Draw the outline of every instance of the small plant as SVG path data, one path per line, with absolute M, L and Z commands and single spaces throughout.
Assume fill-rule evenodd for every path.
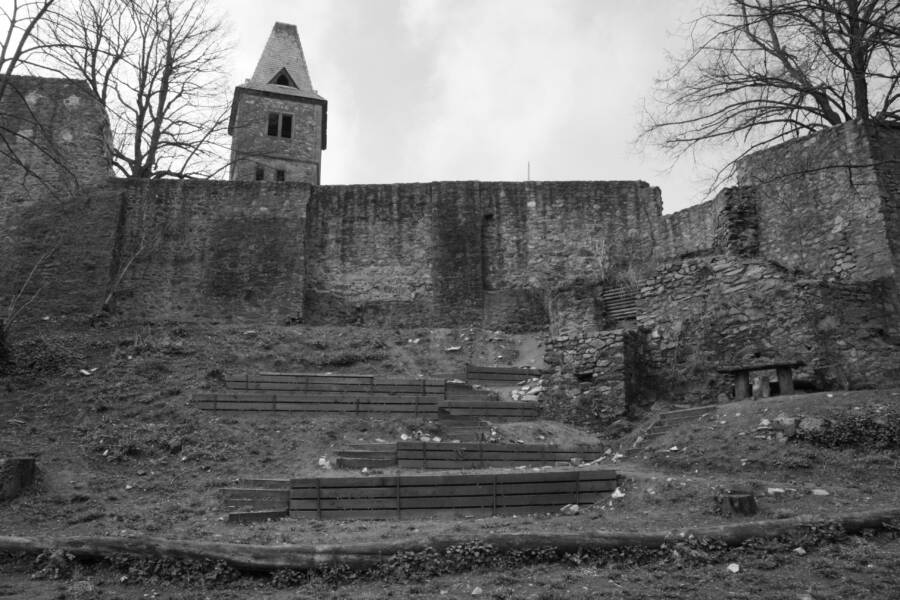
M 18 291 L 11 299 L 4 316 L 0 317 L 0 374 L 4 374 L 9 371 L 14 361 L 10 339 L 10 332 L 17 319 L 22 315 L 25 310 L 37 297 L 44 288 L 39 286 L 26 300 L 25 294 L 41 265 L 51 258 L 59 246 L 54 246 L 35 262 Z

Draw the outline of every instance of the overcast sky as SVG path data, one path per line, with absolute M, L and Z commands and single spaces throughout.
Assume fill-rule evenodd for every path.
M 231 21 L 236 45 L 231 76 L 236 85 L 251 75 L 275 21 L 297 24 L 314 88 L 329 101 L 328 146 L 323 158 L 323 184 L 381 183 L 451 180 L 525 181 L 529 161 L 532 180 L 643 180 L 661 188 L 666 213 L 703 201 L 710 169 L 721 165 L 713 158 L 702 166 L 686 160 L 667 173 L 671 160 L 658 153 L 641 153 L 635 145 L 642 103 L 650 91 L 655 77 L 665 66 L 665 50 L 676 51 L 685 43 L 678 35 L 682 23 L 694 16 L 699 0 L 211 0 Z

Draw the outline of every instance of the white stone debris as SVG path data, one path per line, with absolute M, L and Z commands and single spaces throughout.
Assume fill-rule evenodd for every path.
M 729 572 L 735 574 L 740 572 L 740 565 L 737 563 L 731 563 L 726 567 Z
M 559 512 L 564 515 L 571 516 L 579 514 L 580 508 L 578 504 L 567 504 L 561 508 Z

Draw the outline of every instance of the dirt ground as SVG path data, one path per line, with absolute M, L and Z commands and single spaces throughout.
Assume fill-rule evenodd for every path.
M 21 497 L 0 504 L 0 534 L 38 536 L 100 535 L 157 537 L 263 543 L 320 543 L 412 538 L 444 533 L 476 540 L 486 532 L 644 531 L 733 522 L 719 513 L 714 497 L 724 489 L 753 489 L 759 501 L 759 518 L 833 514 L 900 505 L 900 451 L 865 448 L 830 449 L 794 440 L 781 441 L 759 429 L 761 421 L 779 416 L 836 416 L 899 406 L 900 392 L 893 390 L 819 393 L 724 405 L 649 442 L 637 440 L 647 420 L 625 438 L 611 439 L 575 427 L 546 421 L 497 425 L 504 439 L 552 443 L 600 442 L 611 450 L 602 464 L 623 473 L 622 497 L 586 508 L 576 516 L 544 515 L 404 521 L 321 522 L 292 519 L 248 525 L 226 524 L 217 491 L 243 477 L 327 476 L 317 461 L 347 442 L 389 440 L 436 424 L 397 419 L 222 416 L 198 410 L 190 402 L 193 392 L 223 387 L 222 374 L 261 370 L 364 373 L 406 377 L 462 374 L 466 362 L 539 366 L 540 338 L 476 330 L 410 330 L 291 326 L 266 328 L 216 323 L 105 324 L 93 328 L 53 318 L 16 332 L 17 371 L 0 379 L 0 450 L 4 455 L 37 455 L 40 472 L 36 486 Z M 55 580 L 30 559 L 9 558 L 0 564 L 0 598 L 472 598 L 897 598 L 900 540 L 890 534 L 812 543 L 801 556 L 789 540 L 773 547 L 720 550 L 699 561 L 670 556 L 572 557 L 562 562 L 468 568 L 456 574 L 357 581 L 324 573 L 278 582 L 268 577 L 134 572 L 121 565 L 74 565 Z M 736 574 L 725 569 L 732 562 L 741 566 Z

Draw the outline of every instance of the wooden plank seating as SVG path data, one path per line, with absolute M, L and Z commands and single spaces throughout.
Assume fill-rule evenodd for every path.
M 398 442 L 396 448 L 397 464 L 400 468 L 419 469 L 476 469 L 494 467 L 529 465 L 553 465 L 559 462 L 568 462 L 573 456 L 587 462 L 603 456 L 604 449 L 600 447 L 587 447 L 571 449 L 564 449 L 557 446 L 544 444 L 539 445 L 493 443 L 410 442 Z
M 501 419 L 527 419 L 537 417 L 537 407 L 534 403 L 497 402 L 491 392 L 475 390 L 469 385 L 456 386 L 451 400 L 447 400 L 447 386 L 443 379 L 397 379 L 363 375 L 342 375 L 295 373 L 258 373 L 225 377 L 227 390 L 194 394 L 195 405 L 204 410 L 223 411 L 373 414 L 395 414 L 405 416 L 428 418 L 447 417 Z
M 378 393 L 421 395 L 445 396 L 445 382 L 439 379 L 402 379 L 385 378 L 368 375 L 344 375 L 289 373 L 269 373 L 265 372 L 256 374 L 230 375 L 225 378 L 227 388 L 233 390 L 279 392 L 287 391 L 298 393 L 310 392 L 315 393 L 359 394 Z
M 445 382 L 445 400 L 481 400 L 498 399 L 497 392 L 489 389 L 475 389 L 471 383 L 451 380 Z
M 487 385 L 495 385 L 506 386 L 515 385 L 525 380 L 541 376 L 543 372 L 541 370 L 527 367 L 497 367 L 479 366 L 468 364 L 466 366 L 466 380 L 470 382 L 475 382 Z
M 604 498 L 617 487 L 618 478 L 614 471 L 589 469 L 516 473 L 445 475 L 408 475 L 384 477 L 333 477 L 292 479 L 290 495 L 290 516 L 298 518 L 331 519 L 401 519 L 458 514 L 483 516 L 557 511 L 566 504 L 589 504 Z
M 219 392 L 217 393 L 198 393 L 194 395 L 194 404 L 203 410 L 225 411 L 331 413 L 364 414 L 397 414 L 407 416 L 433 418 L 437 416 L 437 400 L 431 396 L 409 395 L 385 393 L 355 394 L 325 394 L 320 392 L 307 394 L 292 392 L 273 393 L 269 392 Z
M 397 466 L 397 443 L 378 443 L 366 444 L 355 444 L 336 450 L 336 467 L 343 469 L 378 468 Z
M 337 467 L 342 469 L 379 468 L 395 466 L 405 469 L 478 469 L 491 467 L 553 465 L 576 458 L 586 462 L 603 456 L 604 448 L 596 446 L 587 446 L 568 449 L 546 444 L 537 445 L 478 442 L 472 443 L 402 441 L 397 443 L 355 444 L 337 450 L 335 454 Z
M 290 479 L 274 479 L 268 480 L 252 479 L 239 481 L 238 487 L 221 489 L 222 501 L 224 508 L 229 511 L 228 522 L 253 522 L 279 518 L 287 516 L 289 507 Z
M 437 403 L 438 414 L 440 418 L 455 417 L 469 417 L 482 418 L 490 420 L 525 420 L 538 418 L 539 408 L 536 402 L 526 402 L 483 400 L 455 400 Z
M 734 378 L 735 392 L 735 400 L 741 400 L 750 396 L 750 372 L 756 370 L 775 369 L 779 384 L 779 395 L 793 394 L 794 390 L 792 369 L 806 365 L 803 361 L 795 360 L 775 361 L 763 361 L 741 365 L 726 365 L 717 369 L 718 373 L 732 374 Z

